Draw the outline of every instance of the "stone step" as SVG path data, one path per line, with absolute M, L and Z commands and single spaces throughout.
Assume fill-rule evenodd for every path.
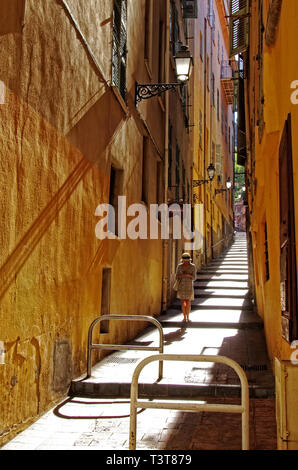
M 144 383 L 139 383 L 138 388 L 139 398 L 144 398 L 153 399 L 157 397 L 161 397 L 165 399 L 183 398 L 188 400 L 203 397 L 241 397 L 241 388 L 239 384 L 225 384 L 215 383 L 207 384 L 203 383 L 189 384 L 170 384 L 154 383 L 150 384 Z M 130 383 L 125 383 L 121 382 L 115 383 L 108 383 L 76 382 L 72 381 L 68 395 L 74 397 L 91 397 L 95 398 L 108 397 L 117 397 L 130 398 Z M 271 398 L 275 396 L 275 390 L 273 385 L 264 386 L 249 384 L 249 392 L 250 398 Z
M 194 288 L 209 288 L 224 289 L 228 288 L 239 289 L 243 290 L 243 288 L 248 288 L 248 282 L 246 281 L 238 281 L 232 280 L 234 281 L 224 280 L 226 281 L 220 280 L 213 280 L 207 279 L 204 281 L 194 281 Z

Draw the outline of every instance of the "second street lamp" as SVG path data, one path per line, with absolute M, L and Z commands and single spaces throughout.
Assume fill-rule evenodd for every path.
M 135 102 L 136 104 L 142 100 L 150 99 L 155 96 L 158 96 L 162 93 L 169 90 L 174 90 L 178 87 L 180 87 L 189 80 L 192 71 L 193 63 L 193 59 L 187 46 L 184 46 L 180 41 L 179 45 L 179 49 L 174 59 L 175 63 L 176 74 L 178 81 L 177 83 L 170 83 L 140 84 L 136 81 L 136 87 Z
M 210 179 L 200 180 L 193 180 L 193 187 L 196 187 L 206 183 L 210 182 L 214 179 L 215 173 L 215 168 L 212 162 L 208 167 L 207 169 L 208 177 Z
M 225 192 L 226 192 L 233 187 L 232 186 L 232 185 L 230 177 L 228 177 L 226 183 L 226 188 L 219 189 L 215 189 L 215 194 L 219 194 Z

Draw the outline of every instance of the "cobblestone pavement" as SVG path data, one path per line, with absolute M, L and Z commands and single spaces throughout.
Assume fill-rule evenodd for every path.
M 246 245 L 240 234 L 225 255 L 209 264 L 207 268 L 201 271 L 195 283 L 196 298 L 192 305 L 191 322 L 183 325 L 179 305 L 176 301 L 167 312 L 159 317 L 164 331 L 164 353 L 223 355 L 235 360 L 245 369 L 250 389 L 250 450 L 276 450 L 276 432 L 274 382 L 270 364 L 267 355 L 261 319 L 254 312 L 248 295 Z M 147 353 L 136 351 L 122 351 L 113 353 L 95 366 L 89 379 L 84 376 L 72 381 L 72 394 L 4 446 L 3 450 L 129 450 L 129 391 L 131 376 L 137 363 Z M 138 410 L 137 421 L 137 450 L 173 451 L 218 450 L 241 450 L 241 415 L 232 413 L 218 413 L 206 411 L 193 412 L 159 409 Z M 240 404 L 240 394 L 239 379 L 226 366 L 210 364 L 164 363 L 164 378 L 157 384 L 157 362 L 150 364 L 140 379 L 145 394 L 147 385 L 152 394 L 160 393 L 167 401 L 176 399 L 183 400 L 188 399 L 211 403 Z M 157 333 L 151 327 L 136 339 L 151 345 L 157 338 Z
M 6 450 L 129 450 L 129 400 L 117 399 L 97 399 L 75 398 L 47 413 L 34 424 L 1 449 Z M 191 412 L 168 410 L 157 410 L 147 409 L 138 411 L 137 422 L 137 450 L 241 450 L 241 416 L 233 413 Z M 274 404 L 274 399 L 250 399 L 250 450 L 276 450 L 276 440 Z M 239 399 L 225 398 L 217 399 L 208 397 L 207 403 L 223 403 L 234 404 L 239 403 Z M 83 416 L 91 416 L 84 420 Z M 61 413 L 59 417 L 54 413 Z

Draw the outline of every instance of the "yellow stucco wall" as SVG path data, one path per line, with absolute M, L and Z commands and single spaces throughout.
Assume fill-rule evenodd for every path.
M 30 0 L 26 3 L 23 30 L 0 35 L 1 60 L 0 79 L 5 85 L 5 103 L 0 106 L 0 176 L 1 198 L 0 264 L 1 280 L 0 303 L 0 338 L 5 348 L 5 364 L 0 366 L 0 444 L 5 442 L 53 404 L 67 391 L 68 380 L 79 375 L 85 370 L 87 333 L 90 322 L 100 314 L 102 267 L 112 267 L 110 313 L 155 315 L 160 312 L 162 277 L 161 240 L 98 240 L 95 235 L 95 209 L 101 202 L 108 202 L 110 163 L 118 164 L 124 171 L 124 186 L 128 204 L 141 201 L 142 147 L 144 128 L 131 103 L 134 98 L 134 68 L 139 67 L 139 73 L 145 75 L 145 67 L 138 55 L 144 52 L 139 42 L 134 42 L 135 37 L 142 37 L 143 1 L 134 6 L 129 2 L 130 23 L 132 30 L 128 32 L 131 61 L 127 67 L 128 106 L 122 102 L 105 82 L 111 76 L 111 1 L 93 0 L 89 2 L 67 1 L 94 55 L 100 71 L 59 2 Z M 110 343 L 121 342 L 133 337 L 143 325 L 111 322 L 110 333 L 102 336 L 101 341 Z M 147 117 L 155 144 L 162 152 L 163 143 L 162 109 Z M 159 157 L 153 145 L 151 151 L 151 173 Z M 156 183 L 152 177 L 151 198 L 156 190 Z
M 292 81 L 298 78 L 298 60 L 296 52 L 294 37 L 298 20 L 298 7 L 297 2 L 288 0 L 287 7 L 283 6 L 281 14 L 276 42 L 273 47 L 268 47 L 264 41 L 264 91 L 265 95 L 264 112 L 265 129 L 261 144 L 257 137 L 259 128 L 255 127 L 255 175 L 257 182 L 257 189 L 252 217 L 252 226 L 255 244 L 255 268 L 257 275 L 257 295 L 259 311 L 264 318 L 270 356 L 288 359 L 291 351 L 290 347 L 281 337 L 280 306 L 280 295 L 279 291 L 280 277 L 279 204 L 279 181 L 278 154 L 280 142 L 285 122 L 289 113 L 291 113 L 292 123 L 292 144 L 293 156 L 294 188 L 296 188 L 298 137 L 295 131 L 297 127 L 298 111 L 297 105 L 293 105 L 290 98 L 293 91 L 290 87 Z M 270 267 L 270 279 L 265 281 L 263 232 L 262 227 L 266 219 L 268 228 Z M 294 190 L 295 206 L 298 207 L 298 193 Z M 256 31 L 251 31 L 251 37 L 256 36 Z M 298 221 L 296 212 L 296 227 Z
M 298 61 L 296 41 L 298 18 L 298 3 L 294 0 L 287 0 L 282 3 L 281 14 L 278 25 L 276 40 L 273 46 L 268 47 L 264 38 L 264 62 L 263 66 L 264 92 L 264 116 L 265 126 L 262 141 L 258 139 L 257 115 L 258 79 L 258 65 L 255 59 L 258 52 L 258 17 L 257 2 L 253 2 L 250 38 L 250 70 L 248 82 L 250 113 L 249 117 L 254 134 L 249 150 L 255 149 L 255 169 L 248 165 L 248 171 L 254 174 L 254 184 L 249 189 L 249 196 L 251 215 L 256 294 L 258 311 L 264 321 L 266 340 L 276 379 L 277 389 L 277 403 L 278 445 L 280 449 L 292 448 L 297 449 L 298 444 L 297 421 L 298 413 L 296 396 L 294 392 L 298 382 L 298 366 L 292 366 L 288 379 L 284 367 L 289 364 L 292 352 L 291 345 L 282 338 L 280 294 L 280 238 L 279 193 L 284 189 L 279 187 L 279 148 L 285 122 L 291 112 L 292 130 L 292 144 L 296 237 L 298 224 L 298 201 L 297 182 L 298 160 L 298 105 L 291 103 L 291 83 L 298 78 Z M 266 280 L 265 272 L 264 235 L 264 224 L 267 220 L 270 279 Z M 270 1 L 264 0 L 264 22 L 265 26 Z M 280 360 L 281 366 L 276 367 Z M 275 357 L 278 361 L 274 364 Z

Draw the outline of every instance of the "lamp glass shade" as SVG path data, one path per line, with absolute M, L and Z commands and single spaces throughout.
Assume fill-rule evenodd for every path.
M 182 82 L 184 82 L 188 80 L 190 76 L 191 64 L 191 58 L 189 57 L 176 57 L 175 59 L 176 69 L 177 79 Z
M 176 54 L 175 59 L 175 63 L 177 79 L 182 82 L 189 80 L 192 70 L 193 63 L 193 59 L 190 54 L 190 52 L 187 46 L 184 46 L 180 43 L 179 49 Z
M 208 176 L 210 181 L 213 180 L 213 179 L 215 175 L 215 168 L 212 163 L 211 163 L 207 169 Z
M 231 188 L 232 184 L 230 178 L 228 178 L 228 180 L 226 182 L 226 188 L 229 189 Z

